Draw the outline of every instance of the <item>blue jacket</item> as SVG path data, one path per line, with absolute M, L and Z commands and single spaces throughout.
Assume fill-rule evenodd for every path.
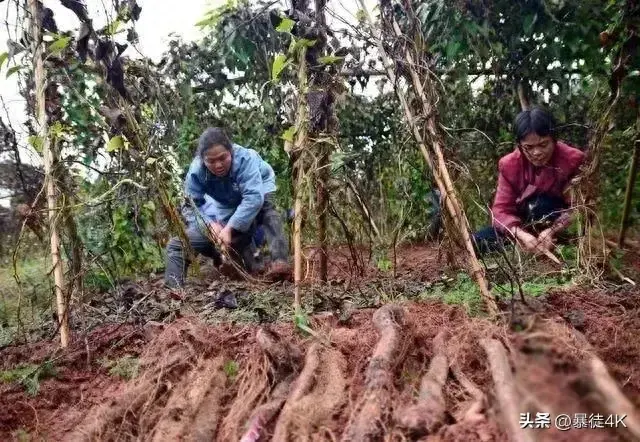
M 200 213 L 204 222 L 208 223 L 215 221 L 243 232 L 247 232 L 263 205 L 265 194 L 276 191 L 275 175 L 271 166 L 263 160 L 255 150 L 247 148 L 234 144 L 232 152 L 232 162 L 229 174 L 225 177 L 216 177 L 205 166 L 200 155 L 196 155 L 190 166 L 185 179 L 185 196 L 193 200 Z M 191 209 L 191 205 L 187 203 L 187 208 L 184 213 L 188 223 L 193 224 L 197 223 L 197 218 Z

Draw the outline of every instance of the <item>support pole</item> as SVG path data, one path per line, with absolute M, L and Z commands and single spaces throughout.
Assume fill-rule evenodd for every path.
M 38 0 L 28 0 L 33 50 L 33 62 L 36 105 L 36 124 L 38 136 L 42 144 L 42 151 L 44 164 L 50 236 L 51 254 L 52 261 L 58 319 L 60 327 L 61 346 L 64 348 L 68 346 L 69 340 L 68 313 L 64 295 L 64 280 L 60 248 L 60 239 L 57 226 L 58 216 L 54 166 L 55 156 L 48 132 L 47 116 L 45 102 L 46 74 L 43 57 L 44 53 L 43 48 L 41 26 L 38 19 Z
M 413 85 L 417 95 L 421 99 L 424 113 L 427 118 L 424 128 L 431 139 L 429 140 L 436 157 L 435 159 L 427 146 L 424 138 L 410 107 L 403 91 L 396 86 L 395 90 L 404 111 L 406 122 L 413 132 L 421 153 L 432 171 L 436 182 L 441 193 L 444 197 L 446 207 L 452 219 L 458 234 L 461 236 L 467 253 L 467 263 L 469 267 L 469 272 L 476 282 L 489 313 L 494 316 L 498 311 L 497 305 L 489 290 L 483 269 L 475 253 L 466 216 L 461 204 L 458 199 L 444 159 L 442 138 L 438 132 L 438 126 L 435 114 L 435 107 L 427 98 L 422 82 L 413 68 L 414 61 L 408 49 L 405 54 L 407 68 L 410 72 Z M 393 62 L 387 54 L 382 43 L 382 37 L 380 33 L 375 31 L 372 18 L 366 8 L 363 0 L 359 0 L 360 7 L 364 12 L 372 30 L 388 76 L 392 84 L 398 84 Z M 394 32 L 399 37 L 403 36 L 397 22 L 393 19 Z
M 626 233 L 628 226 L 629 217 L 631 210 L 631 205 L 633 197 L 633 191 L 635 186 L 638 169 L 638 161 L 640 154 L 640 139 L 636 139 L 634 145 L 634 149 L 630 168 L 627 181 L 625 195 L 623 211 L 618 241 L 618 245 L 622 248 L 624 244 Z

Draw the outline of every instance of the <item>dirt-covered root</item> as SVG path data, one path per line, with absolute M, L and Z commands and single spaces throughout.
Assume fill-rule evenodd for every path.
M 534 440 L 530 432 L 520 427 L 519 422 L 519 413 L 517 410 L 521 409 L 518 397 L 516 385 L 505 348 L 500 341 L 493 339 L 481 339 L 480 342 L 486 353 L 488 358 L 495 389 L 502 417 L 502 422 L 506 424 L 506 429 L 512 441 L 517 442 L 528 442 Z
M 216 359 L 202 361 L 195 368 L 183 381 L 172 388 L 172 392 L 158 421 L 151 433 L 150 441 L 157 442 L 181 439 L 189 441 L 201 441 L 210 440 L 214 437 L 219 411 L 219 404 L 226 380 L 223 370 L 223 358 L 214 358 Z
M 532 333 L 525 336 L 521 345 L 523 351 L 547 356 L 534 364 L 520 352 L 519 357 L 514 359 L 517 373 L 523 372 L 526 379 L 523 384 L 537 379 L 537 384 L 548 384 L 554 380 L 558 385 L 558 378 L 563 379 L 564 393 L 560 399 L 555 391 L 546 392 L 544 386 L 537 389 L 538 395 L 531 400 L 530 390 L 537 385 L 526 385 L 522 395 L 529 398 L 531 408 L 553 412 L 553 414 L 589 411 L 594 414 L 620 416 L 626 415 L 624 425 L 619 425 L 616 430 L 619 436 L 625 436 L 631 440 L 640 440 L 640 419 L 637 408 L 624 394 L 616 381 L 610 374 L 604 362 L 596 355 L 596 351 L 582 333 L 568 325 L 559 317 L 552 320 L 540 321 Z M 564 367 L 564 373 L 557 373 L 559 367 Z
M 246 436 L 250 440 L 256 432 L 260 434 L 266 425 L 275 417 L 289 391 L 292 375 L 298 370 L 302 357 L 300 350 L 291 343 L 282 339 L 275 333 L 264 328 L 260 328 L 256 333 L 256 339 L 257 345 L 246 359 L 239 363 L 243 368 L 237 380 L 238 390 L 228 412 L 222 422 L 216 440 L 221 441 L 238 440 Z M 262 408 L 263 412 L 255 413 Z
M 463 371 L 458 362 L 452 362 L 449 367 L 453 377 L 467 393 L 470 399 L 462 402 L 458 404 L 454 413 L 455 423 L 441 428 L 438 435 L 440 441 L 452 441 L 485 442 L 505 440 L 507 438 L 502 433 L 497 423 L 497 420 L 487 415 L 492 411 L 486 409 L 488 404 L 486 396 L 479 386 L 472 381 Z
M 367 370 L 364 392 L 359 400 L 354 412 L 350 418 L 342 438 L 343 441 L 366 441 L 375 439 L 380 436 L 383 431 L 383 423 L 386 419 L 390 408 L 391 397 L 393 390 L 393 370 L 402 351 L 403 343 L 410 341 L 405 312 L 403 308 L 397 305 L 389 304 L 382 307 L 375 312 L 372 319 L 374 325 L 380 336 Z
M 274 367 L 281 372 L 289 372 L 297 370 L 298 367 L 303 358 L 303 354 L 299 348 L 288 341 L 283 340 L 275 333 L 265 328 L 260 328 L 256 333 L 256 340 L 259 346 L 270 359 Z
M 300 374 L 293 384 L 291 390 L 277 421 L 272 439 L 279 441 L 288 441 L 290 432 L 289 429 L 292 418 L 292 411 L 296 404 L 311 388 L 315 379 L 315 375 L 319 365 L 320 344 L 314 342 L 309 348 L 307 352 L 303 368 Z
M 93 412 L 71 433 L 67 435 L 63 440 L 69 442 L 73 442 L 103 440 L 114 440 L 118 439 L 118 429 L 123 421 L 129 418 L 135 418 L 139 409 L 146 403 L 148 403 L 155 391 L 155 386 L 148 379 L 147 382 L 141 382 L 129 390 L 117 400 L 112 401 L 99 407 Z
M 595 356 L 591 356 L 588 361 L 590 375 L 593 388 L 599 397 L 601 403 L 611 415 L 626 415 L 624 422 L 625 426 L 620 429 L 632 436 L 632 440 L 640 440 L 640 417 L 636 408 L 622 392 L 615 381 L 611 376 L 602 360 Z
M 293 375 L 282 381 L 274 388 L 269 401 L 257 407 L 253 412 L 248 422 L 247 428 L 239 442 L 257 442 L 265 435 L 267 427 L 273 419 L 277 416 L 286 400 L 294 379 Z
M 415 435 L 422 435 L 435 432 L 445 423 L 447 411 L 443 389 L 448 375 L 449 365 L 445 350 L 445 332 L 440 332 L 434 340 L 434 355 L 431 360 L 427 373 L 422 377 L 417 403 L 397 410 L 395 418 L 398 426 Z
M 482 420 L 471 419 L 469 420 L 465 419 L 453 425 L 443 427 L 439 432 L 436 439 L 431 439 L 441 442 L 498 442 L 508 440 L 504 434 L 500 430 L 495 420 L 491 419 L 485 419 L 483 415 Z
M 189 372 L 200 358 L 207 358 L 215 347 L 211 343 L 211 339 L 205 327 L 186 321 L 179 321 L 166 328 L 153 342 L 140 359 L 140 369 L 142 373 L 120 396 L 97 408 L 84 419 L 74 432 L 68 435 L 64 440 L 73 441 L 106 440 L 121 440 L 133 437 L 137 434 L 149 434 L 160 414 L 157 410 L 162 410 L 168 398 L 167 392 L 170 386 L 179 383 L 185 372 Z
M 310 440 L 313 435 L 317 435 L 322 427 L 327 427 L 331 419 L 341 408 L 345 402 L 346 381 L 344 374 L 346 370 L 346 361 L 341 352 L 328 348 L 323 348 L 320 355 L 321 363 L 316 372 L 314 385 L 310 392 L 292 405 L 291 410 L 291 434 L 295 436 L 295 440 L 300 441 Z

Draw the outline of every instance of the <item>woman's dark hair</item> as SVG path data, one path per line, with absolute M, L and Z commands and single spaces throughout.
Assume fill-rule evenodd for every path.
M 552 136 L 555 140 L 555 121 L 551 113 L 544 109 L 539 107 L 534 107 L 518 114 L 515 120 L 515 132 L 516 140 L 518 143 L 529 134 L 534 133 L 540 136 Z
M 229 138 L 226 134 L 223 129 L 215 127 L 210 127 L 205 130 L 201 135 L 199 139 L 196 155 L 201 157 L 209 148 L 215 145 L 220 145 L 224 146 L 227 150 L 232 151 L 232 144 Z

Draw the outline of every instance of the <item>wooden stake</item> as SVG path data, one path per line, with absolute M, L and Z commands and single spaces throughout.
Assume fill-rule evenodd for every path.
M 302 243 L 301 239 L 302 209 L 302 195 L 300 189 L 304 174 L 302 170 L 301 164 L 298 165 L 296 180 L 296 190 L 294 208 L 294 227 L 293 236 L 294 258 L 294 309 L 297 313 L 301 306 L 301 299 L 300 286 L 302 279 Z
M 326 282 L 328 276 L 327 253 L 327 224 L 328 202 L 328 192 L 327 187 L 329 179 L 329 154 L 328 152 L 329 146 L 324 143 L 317 143 L 320 151 L 319 162 L 319 169 L 317 170 L 316 191 L 316 210 L 318 222 L 319 262 L 319 278 L 322 282 Z
M 307 70 L 305 58 L 306 54 L 306 48 L 302 48 L 299 53 L 298 84 L 299 94 L 295 127 L 296 129 L 296 136 L 292 151 L 295 159 L 294 168 L 295 178 L 294 225 L 293 236 L 294 258 L 294 310 L 298 313 L 301 307 L 301 283 L 303 278 L 302 271 L 302 224 L 303 198 L 302 191 L 305 173 L 304 160 L 304 149 L 307 142 L 307 127 L 305 123 L 307 111 L 304 92 L 307 85 Z
M 330 173 L 330 152 L 331 144 L 324 142 L 316 142 L 316 149 L 318 157 L 318 168 L 316 172 L 316 211 L 318 223 L 319 263 L 319 278 L 322 282 L 326 282 L 328 277 L 328 272 L 327 229 L 328 199 L 329 201 L 328 189 L 328 185 Z M 326 27 L 325 12 L 326 0 L 315 0 L 316 17 L 317 27 L 326 41 Z M 334 132 L 332 120 L 335 118 L 331 115 L 327 115 L 327 132 Z M 324 91 L 331 96 L 334 94 L 331 86 L 316 84 L 316 86 L 323 87 Z M 317 83 L 318 78 L 318 74 L 312 76 L 312 83 Z M 333 114 L 333 106 L 330 106 L 331 112 Z
M 424 113 L 427 117 L 426 128 L 431 138 L 432 147 L 437 157 L 437 166 L 431 153 L 428 149 L 405 96 L 402 90 L 396 87 L 395 90 L 404 111 L 406 122 L 412 130 L 421 152 L 429 167 L 433 172 L 436 183 L 444 198 L 445 204 L 465 245 L 470 273 L 477 283 L 490 315 L 496 315 L 498 311 L 497 305 L 489 290 L 484 271 L 477 258 L 470 234 L 469 226 L 461 204 L 457 198 L 453 184 L 447 168 L 443 153 L 444 144 L 438 131 L 438 126 L 434 106 L 427 98 L 421 81 L 414 69 L 414 62 L 410 53 L 406 51 L 405 56 L 415 90 L 422 102 Z M 376 30 L 371 17 L 362 0 L 358 0 L 361 7 L 371 27 L 373 33 L 388 76 L 392 84 L 396 84 L 396 76 L 394 70 L 394 65 L 384 48 L 381 36 Z M 394 18 L 393 25 L 396 35 L 403 36 L 397 23 Z
M 47 200 L 50 232 L 51 256 L 52 260 L 58 318 L 60 325 L 60 332 L 61 346 L 64 348 L 68 346 L 69 340 L 68 315 L 67 307 L 64 296 L 64 281 L 62 263 L 60 251 L 60 240 L 57 227 L 58 212 L 57 207 L 57 197 L 55 185 L 55 173 L 54 169 L 55 155 L 50 143 L 45 102 L 46 74 L 43 57 L 44 56 L 41 28 L 38 18 L 38 0 L 28 0 L 29 11 L 31 16 L 31 35 L 33 43 L 33 61 L 36 107 L 36 123 L 39 138 L 42 144 L 42 149 L 44 164 Z
M 522 81 L 519 81 L 517 85 L 517 92 L 522 111 L 529 110 L 530 106 L 530 104 L 524 85 Z

